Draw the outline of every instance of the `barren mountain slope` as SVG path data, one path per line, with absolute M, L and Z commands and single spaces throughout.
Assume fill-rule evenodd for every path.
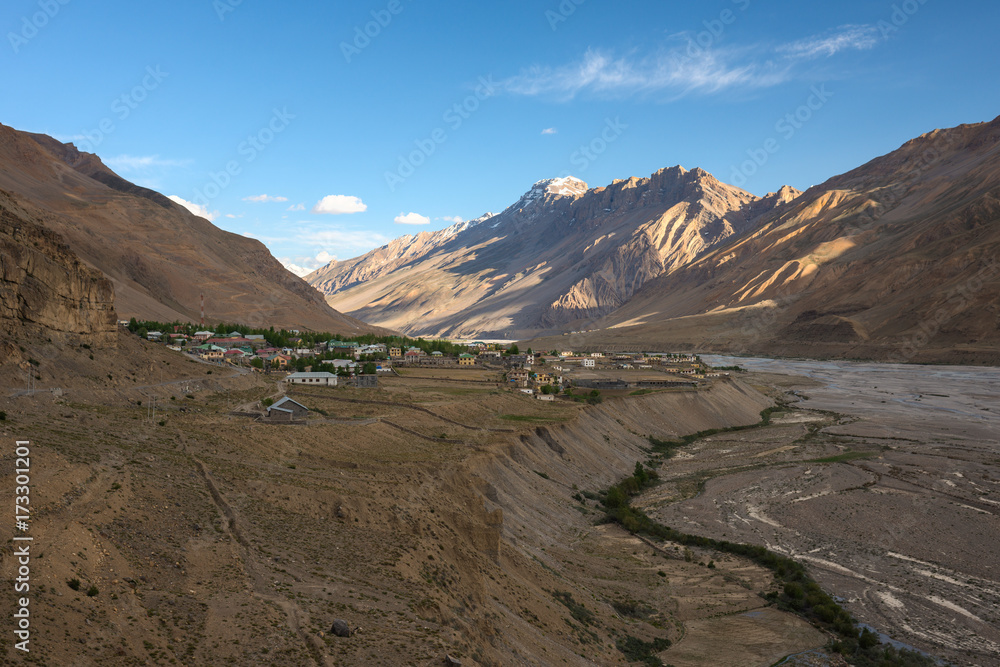
M 1000 340 L 1000 118 L 992 122 L 934 131 L 904 144 L 900 149 L 807 191 L 793 203 L 770 214 L 754 234 L 717 247 L 691 265 L 647 284 L 632 300 L 602 322 L 576 325 L 579 330 L 616 328 L 589 332 L 579 339 L 583 346 L 656 340 L 664 346 L 684 345 L 717 351 L 813 356 L 841 356 L 900 360 L 938 360 L 997 363 Z
M 208 320 L 353 333 L 371 330 L 367 325 L 332 310 L 315 290 L 283 268 L 260 242 L 221 230 L 159 194 L 125 181 L 108 169 L 99 159 L 46 136 L 25 133 L 0 125 L 0 189 L 6 190 L 31 219 L 61 235 L 76 255 L 108 276 L 114 284 L 117 310 L 121 316 L 168 320 L 193 320 L 199 317 L 200 293 L 205 295 Z
M 789 188 L 763 199 L 721 183 L 703 170 L 676 167 L 659 171 L 648 178 L 616 181 L 607 187 L 588 190 L 584 182 L 571 178 L 541 181 L 506 211 L 441 231 L 402 237 L 361 257 L 324 266 L 306 279 L 326 294 L 331 305 L 372 323 L 423 335 L 514 337 L 555 330 L 575 318 L 604 316 L 627 301 L 646 281 L 684 265 L 729 237 L 752 229 L 758 217 L 799 193 Z

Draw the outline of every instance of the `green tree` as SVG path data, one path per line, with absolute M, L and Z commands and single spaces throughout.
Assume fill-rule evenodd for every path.
M 375 363 L 369 362 L 364 364 L 362 371 L 363 374 L 368 375 L 373 375 L 377 372 Z
M 519 354 L 519 349 L 517 345 L 516 344 L 512 344 L 508 350 L 508 354 L 515 355 Z

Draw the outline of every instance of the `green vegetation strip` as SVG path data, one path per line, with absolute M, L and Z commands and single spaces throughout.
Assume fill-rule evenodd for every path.
M 659 478 L 655 470 L 637 462 L 634 473 L 600 495 L 608 521 L 617 523 L 632 534 L 640 534 L 664 541 L 727 553 L 746 558 L 770 570 L 780 586 L 780 590 L 767 593 L 764 597 L 780 609 L 798 614 L 815 626 L 835 637 L 826 648 L 841 654 L 853 665 L 860 667 L 930 667 L 936 664 L 934 660 L 916 652 L 880 644 L 878 635 L 866 628 L 859 631 L 856 620 L 819 586 L 805 570 L 804 566 L 790 558 L 775 553 L 761 546 L 730 542 L 683 533 L 654 521 L 629 503 L 632 498 L 658 482 Z M 683 444 L 692 442 L 698 437 L 684 436 Z M 765 423 L 769 415 L 762 414 Z
M 869 458 L 876 455 L 876 452 L 849 451 L 841 454 L 823 458 L 810 459 L 805 461 L 807 463 L 841 463 L 859 459 Z

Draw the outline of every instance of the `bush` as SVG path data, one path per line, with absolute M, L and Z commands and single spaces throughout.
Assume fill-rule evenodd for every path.
M 0 421 L 6 421 L 7 417 L 7 413 L 4 411 L 0 411 Z
M 99 591 L 96 585 L 91 585 L 86 592 L 87 597 L 93 597 L 98 595 Z
M 67 583 L 70 588 L 75 591 L 79 590 L 81 586 L 81 581 L 77 578 L 72 578 Z
M 629 662 L 640 662 L 651 667 L 662 666 L 662 662 L 655 654 L 665 650 L 671 646 L 672 642 L 666 638 L 657 638 L 650 642 L 646 642 L 626 634 L 624 639 L 616 640 L 616 646 L 625 656 Z

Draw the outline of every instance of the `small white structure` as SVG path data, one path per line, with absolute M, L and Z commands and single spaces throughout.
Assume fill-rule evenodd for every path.
M 327 372 L 297 372 L 289 375 L 286 379 L 289 383 L 296 384 L 304 384 L 316 386 L 337 386 L 337 375 Z
M 594 358 L 584 358 L 581 362 L 583 367 L 594 368 L 596 363 Z

